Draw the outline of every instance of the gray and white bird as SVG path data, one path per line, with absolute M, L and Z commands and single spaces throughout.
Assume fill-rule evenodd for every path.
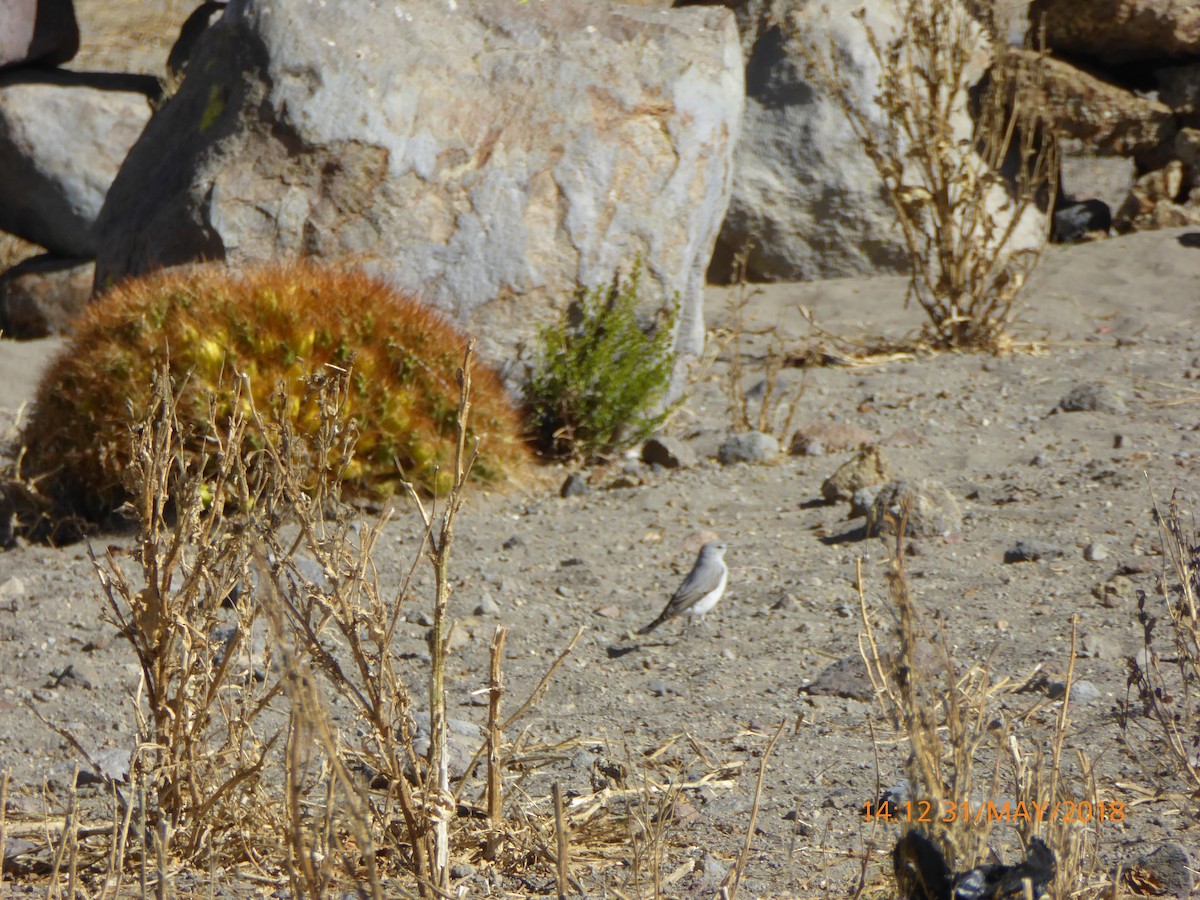
M 648 634 L 664 622 L 682 615 L 690 619 L 698 618 L 702 621 L 706 613 L 715 607 L 727 586 L 728 570 L 723 558 L 728 546 L 723 541 L 711 541 L 702 546 L 694 566 L 681 585 L 672 596 L 661 614 L 650 624 L 638 630 L 639 635 Z

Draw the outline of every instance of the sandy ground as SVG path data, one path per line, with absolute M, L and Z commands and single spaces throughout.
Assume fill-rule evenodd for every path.
M 841 895 L 856 883 L 863 853 L 880 865 L 896 829 L 866 824 L 863 804 L 901 776 L 904 750 L 861 685 L 837 688 L 860 698 L 809 692 L 829 664 L 858 654 L 856 563 L 861 559 L 871 603 L 883 602 L 885 544 L 858 536 L 845 506 L 819 503 L 821 484 L 850 454 L 779 457 L 773 464 L 721 466 L 713 457 L 731 421 L 722 387 L 730 359 L 722 353 L 695 382 L 671 429 L 701 457 L 697 466 L 672 471 L 628 465 L 633 486 L 608 489 L 621 467 L 591 472 L 592 492 L 565 500 L 555 487 L 507 496 L 474 495 L 460 521 L 453 612 L 463 636 L 454 652 L 450 689 L 454 716 L 482 722 L 487 714 L 471 697 L 486 681 L 488 642 L 499 623 L 510 627 L 506 672 L 513 697 L 523 697 L 580 625 L 586 633 L 531 720 L 531 736 L 542 742 L 569 741 L 539 774 L 576 793 L 589 791 L 598 760 L 632 758 L 676 740 L 664 755 L 696 780 L 728 763 L 736 775 L 686 792 L 688 813 L 669 832 L 673 896 L 711 896 L 745 835 L 761 748 L 780 721 L 788 723 L 766 775 L 744 896 Z M 1037 350 L 1000 357 L 948 354 L 811 370 L 796 422 L 847 421 L 886 441 L 882 450 L 899 476 L 938 479 L 956 499 L 965 517 L 960 531 L 911 541 L 908 569 L 915 597 L 962 667 L 989 661 L 993 678 L 1024 684 L 1038 669 L 1062 680 L 1075 616 L 1084 648 L 1074 675 L 1096 690 L 1073 708 L 1067 755 L 1078 773 L 1077 751 L 1093 762 L 1101 799 L 1126 803 L 1125 821 L 1096 824 L 1099 862 L 1128 864 L 1155 841 L 1200 845 L 1197 803 L 1178 799 L 1180 784 L 1148 762 L 1143 740 L 1123 737 L 1113 712 L 1126 693 L 1126 658 L 1142 647 L 1133 590 L 1150 592 L 1163 561 L 1150 501 L 1178 491 L 1188 509 L 1199 495 L 1200 356 L 1196 296 L 1200 259 L 1196 232 L 1164 231 L 1049 251 L 1029 288 L 1020 336 Z M 0 554 L 0 770 L 11 770 L 15 794 L 32 809 L 45 781 L 59 798 L 74 764 L 70 747 L 23 708 L 27 701 L 97 752 L 130 746 L 133 722 L 128 693 L 136 678 L 132 655 L 100 617 L 99 587 L 82 544 L 58 549 L 25 545 Z M 776 325 L 790 347 L 806 334 L 801 305 L 834 335 L 900 335 L 920 325 L 920 311 L 901 309 L 902 278 L 765 286 L 748 307 L 755 323 Z M 639 640 L 630 631 L 653 618 L 692 563 L 698 541 L 709 531 L 729 542 L 730 589 L 704 625 L 682 638 L 675 623 Z M 55 343 L 0 344 L 0 407 L 5 428 L 32 394 L 36 373 Z M 1043 746 L 1059 706 L 1037 689 L 998 694 L 994 710 L 1025 746 Z M 376 561 L 385 585 L 398 583 L 415 547 L 416 517 L 402 514 L 385 532 Z M 1085 385 L 1106 385 L 1123 401 L 1124 411 L 1060 412 L 1063 395 Z M 1062 553 L 1036 562 L 1004 562 L 1018 540 L 1044 540 Z M 400 651 L 421 659 L 426 628 L 412 623 L 398 637 Z M 707 301 L 710 327 L 726 322 L 728 292 L 711 289 Z M 516 894 L 553 889 L 547 878 L 505 885 Z M 1014 843 L 1011 829 L 999 828 L 995 844 L 1007 858 Z M 595 878 L 619 886 L 626 875 L 618 868 Z M 472 614 L 487 595 L 499 612 Z M 99 546 L 129 539 L 104 535 Z

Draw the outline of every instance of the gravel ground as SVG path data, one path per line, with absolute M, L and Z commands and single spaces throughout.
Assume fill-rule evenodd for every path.
M 860 560 L 869 603 L 884 604 L 887 543 L 864 537 L 847 504 L 822 502 L 822 482 L 854 454 L 845 451 L 723 466 L 714 459 L 730 422 L 723 386 L 731 360 L 719 347 L 730 294 L 713 288 L 708 299 L 713 355 L 692 386 L 670 430 L 699 460 L 683 469 L 652 468 L 634 461 L 584 472 L 590 490 L 567 500 L 558 495 L 567 470 L 548 469 L 543 483 L 517 494 L 473 494 L 459 522 L 452 613 L 459 623 L 448 687 L 454 716 L 480 723 L 487 717 L 473 693 L 486 684 L 488 643 L 497 624 L 509 626 L 506 675 L 511 697 L 525 697 L 580 626 L 585 633 L 529 721 L 528 744 L 561 744 L 526 782 L 534 806 L 551 780 L 575 796 L 590 792 L 607 765 L 671 745 L 645 767 L 659 778 L 673 764 L 691 781 L 667 835 L 668 894 L 710 897 L 733 862 L 746 833 L 761 753 L 778 724 L 786 723 L 767 772 L 742 894 L 767 897 L 841 895 L 857 884 L 863 856 L 882 867 L 897 826 L 864 822 L 864 804 L 901 778 L 905 752 L 854 665 L 862 629 L 855 579 Z M 1150 756 L 1137 728 L 1126 739 L 1113 712 L 1126 695 L 1126 659 L 1142 647 L 1134 591 L 1150 593 L 1164 562 L 1151 504 L 1177 491 L 1187 510 L 1200 494 L 1198 426 L 1200 358 L 1195 289 L 1200 260 L 1193 232 L 1168 231 L 1050 251 L 1026 294 L 1028 308 L 1017 337 L 1035 342 L 1025 351 L 998 357 L 962 354 L 912 356 L 809 370 L 796 424 L 842 421 L 871 433 L 897 477 L 940 481 L 963 514 L 949 533 L 909 539 L 907 569 L 914 598 L 959 665 L 989 664 L 992 679 L 1030 688 L 998 693 L 993 708 L 1025 747 L 1043 746 L 1059 709 L 1047 686 L 1064 679 L 1077 616 L 1077 695 L 1066 745 L 1070 773 L 1088 758 L 1101 800 L 1124 803 L 1123 821 L 1096 822 L 1097 858 L 1105 870 L 1135 862 L 1147 848 L 1170 840 L 1197 847 L 1199 808 Z M 14 815 L 41 812 L 43 784 L 60 801 L 76 758 L 68 742 L 33 718 L 24 705 L 73 733 L 94 753 L 129 750 L 134 727 L 129 692 L 137 682 L 133 656 L 100 614 L 99 586 L 84 547 L 19 546 L 0 555 L 0 770 L 11 770 Z M 801 306 L 833 335 L 899 335 L 920 325 L 918 310 L 903 311 L 901 278 L 768 286 L 749 301 L 750 327 L 773 323 L 790 349 L 807 334 Z M 707 621 L 686 633 L 673 621 L 644 639 L 631 633 L 654 618 L 690 567 L 700 542 L 715 535 L 728 542 L 729 589 Z M 1 425 L 12 424 L 54 342 L 0 345 Z M 402 510 L 384 532 L 375 560 L 385 587 L 398 585 L 412 559 L 418 531 L 413 512 Z M 467 893 L 553 891 L 553 873 L 489 882 L 485 867 L 461 869 Z M 398 636 L 398 650 L 419 663 L 426 651 L 421 600 Z M 629 891 L 627 868 L 580 865 L 584 883 Z M 747 384 L 761 371 L 762 338 L 746 345 Z M 1013 830 L 999 826 L 994 845 L 1005 860 L 1013 855 Z M 252 890 L 231 875 L 213 886 L 219 892 Z M 1099 406 L 1093 410 L 1063 411 L 1071 395 Z M 127 545 L 130 538 L 100 534 L 93 543 Z M 785 384 L 798 385 L 801 371 L 786 369 Z

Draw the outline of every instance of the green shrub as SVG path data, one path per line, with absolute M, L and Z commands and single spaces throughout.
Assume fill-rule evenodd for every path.
M 640 262 L 626 279 L 615 277 L 611 284 L 581 291 L 558 325 L 547 326 L 540 334 L 538 363 L 526 389 L 526 404 L 532 429 L 541 450 L 551 455 L 589 459 L 601 457 L 644 439 L 660 427 L 669 411 L 663 402 L 674 371 L 673 335 L 679 304 L 670 305 L 653 328 L 645 329 L 637 318 L 641 269 Z

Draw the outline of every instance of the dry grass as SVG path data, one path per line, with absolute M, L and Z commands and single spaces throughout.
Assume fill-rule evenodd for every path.
M 222 872 L 234 883 L 288 883 L 296 896 L 327 897 L 349 889 L 373 898 L 411 893 L 446 897 L 453 863 L 464 861 L 523 878 L 535 872 L 552 873 L 568 893 L 610 876 L 663 890 L 670 864 L 674 801 L 684 792 L 732 782 L 738 767 L 699 758 L 704 773 L 684 778 L 682 767 L 661 778 L 663 749 L 639 755 L 587 793 L 556 798 L 531 789 L 531 775 L 562 752 L 532 745 L 518 724 L 532 713 L 583 630 L 564 648 L 529 697 L 504 711 L 503 629 L 494 638 L 489 670 L 481 675 L 492 700 L 475 761 L 486 760 L 485 774 L 450 777 L 445 700 L 450 608 L 450 549 L 476 449 L 469 440 L 472 353 L 468 350 L 459 369 L 458 427 L 451 492 L 433 505 L 409 486 L 412 509 L 423 525 L 423 538 L 399 591 L 385 595 L 374 573 L 374 548 L 392 513 L 368 520 L 341 500 L 342 461 L 354 450 L 344 404 L 354 373 L 336 369 L 309 381 L 322 415 L 311 431 L 295 428 L 284 392 L 260 409 L 252 399 L 209 414 L 224 419 L 208 460 L 189 454 L 187 428 L 179 413 L 179 387 L 161 372 L 149 407 L 133 428 L 132 511 L 141 526 L 137 546 L 127 557 L 113 548 L 94 560 L 112 620 L 139 662 L 138 740 L 128 783 L 107 780 L 112 803 L 107 822 L 81 821 L 74 793 L 48 802 L 26 875 L 40 879 L 52 896 L 166 895 L 179 870 Z M 413 585 L 421 565 L 433 574 L 431 661 L 418 668 L 398 657 L 393 639 L 406 611 L 421 602 Z M 429 711 L 428 750 L 417 751 L 416 713 Z M 104 777 L 73 735 L 54 728 L 74 744 L 85 764 Z M 0 844 L 13 832 L 0 820 Z
M 1156 598 L 1149 597 L 1142 591 L 1138 591 L 1138 619 L 1143 635 L 1143 652 L 1136 658 L 1130 658 L 1127 695 L 1122 708 L 1122 723 L 1127 736 L 1138 740 L 1148 757 L 1163 762 L 1168 773 L 1181 782 L 1184 790 L 1180 793 L 1178 784 L 1160 786 L 1194 812 L 1200 809 L 1200 687 L 1200 532 L 1193 517 L 1185 513 L 1174 493 L 1164 511 L 1156 502 L 1154 509 L 1163 549 L 1164 569 L 1156 578 Z M 1168 632 L 1164 641 L 1161 626 Z
M 1003 837 L 992 833 L 997 825 L 1015 834 L 1025 848 L 1036 835 L 1055 852 L 1057 867 L 1051 887 L 1053 897 L 1098 897 L 1101 889 L 1096 857 L 1098 818 L 1077 811 L 1101 808 L 1090 761 L 1081 753 L 1077 764 L 1084 775 L 1073 779 L 1062 749 L 1070 727 L 1070 694 L 1075 659 L 1073 639 L 1064 694 L 1057 702 L 1057 714 L 1047 723 L 1045 715 L 1054 704 L 1041 700 L 1018 715 L 1003 713 L 999 699 L 1016 696 L 1023 686 L 993 676 L 986 661 L 962 669 L 951 656 L 945 640 L 920 613 L 910 593 L 903 563 L 904 522 L 900 522 L 887 577 L 889 602 L 887 612 L 892 625 L 885 636 L 879 631 L 879 614 L 868 605 L 859 570 L 863 654 L 882 709 L 895 732 L 909 745 L 905 768 L 910 799 L 901 802 L 900 821 L 913 823 L 936 843 L 953 872 L 962 872 L 989 861 L 993 848 Z M 1030 726 L 1042 721 L 1041 734 Z
M 893 39 L 885 40 L 857 13 L 872 53 L 882 72 L 878 97 L 879 117 L 859 104 L 844 73 L 854 62 L 824 48 L 809 48 L 807 55 L 820 84 L 836 98 L 889 194 L 908 249 L 911 282 L 905 304 L 915 299 L 927 314 L 927 342 L 938 348 L 1006 349 L 1019 293 L 1038 260 L 1048 234 L 1049 219 L 1039 212 L 1055 194 L 1058 146 L 1047 123 L 1019 101 L 1015 71 L 999 46 L 993 54 L 989 82 L 979 101 L 973 132 L 964 126 L 968 101 L 968 68 L 985 37 L 976 19 L 954 0 L 906 0 L 900 6 L 900 27 Z M 1020 233 L 1035 226 L 1039 233 L 1031 245 Z

